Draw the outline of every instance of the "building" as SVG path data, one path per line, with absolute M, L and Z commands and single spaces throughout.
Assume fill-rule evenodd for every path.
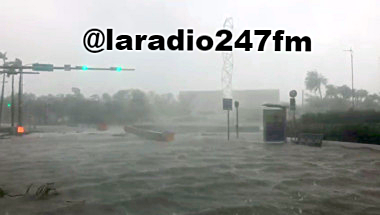
M 188 106 L 190 111 L 195 114 L 200 113 L 218 113 L 223 112 L 222 107 L 222 91 L 181 91 L 179 94 L 179 100 L 184 103 Z M 242 110 L 254 110 L 258 111 L 261 110 L 261 105 L 265 103 L 280 103 L 280 95 L 279 89 L 266 89 L 264 90 L 233 90 L 233 99 L 239 102 L 240 106 L 238 107 Z

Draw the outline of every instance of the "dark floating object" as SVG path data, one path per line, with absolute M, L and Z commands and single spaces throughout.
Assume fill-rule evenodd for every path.
M 170 142 L 174 140 L 174 137 L 175 133 L 173 132 L 167 132 L 169 131 L 161 132 L 144 129 L 137 128 L 132 126 L 124 126 L 124 130 L 125 132 L 134 134 L 137 136 L 147 139 L 159 141 Z
M 47 183 L 38 187 L 35 193 L 35 194 L 36 199 L 44 199 L 48 198 L 49 194 L 52 193 L 56 195 L 58 194 L 58 193 L 54 185 L 54 183 Z M 27 191 L 28 192 L 31 186 L 30 186 Z
M 0 198 L 4 197 L 4 196 L 8 194 L 1 188 L 0 189 Z
M 14 197 L 25 197 L 27 196 L 32 197 L 38 200 L 47 199 L 50 195 L 51 194 L 58 195 L 58 193 L 54 185 L 54 183 L 45 183 L 38 187 L 34 195 L 29 194 L 29 192 L 31 189 L 33 185 L 34 184 L 30 184 L 27 188 L 24 194 L 16 194 L 12 195 L 8 193 L 0 188 L 0 198 L 5 197 L 3 196 Z

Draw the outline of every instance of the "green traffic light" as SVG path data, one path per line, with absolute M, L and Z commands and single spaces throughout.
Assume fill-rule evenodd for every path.
M 88 67 L 86 66 L 82 66 L 82 70 L 84 71 L 88 70 Z
M 11 107 L 11 104 L 9 103 L 6 105 L 9 107 Z
M 122 70 L 122 68 L 121 67 L 117 67 L 116 70 L 117 72 L 121 72 Z

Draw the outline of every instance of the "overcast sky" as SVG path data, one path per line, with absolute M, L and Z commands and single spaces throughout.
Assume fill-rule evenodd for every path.
M 114 34 L 160 34 L 165 35 L 176 34 L 179 28 L 194 28 L 194 35 L 206 34 L 214 36 L 216 31 L 222 29 L 224 21 L 227 17 L 233 17 L 235 39 L 244 30 L 285 30 L 285 35 L 308 36 L 312 39 L 312 52 L 274 52 L 270 41 L 265 45 L 266 52 L 256 52 L 259 37 L 252 36 L 255 48 L 249 52 L 238 50 L 234 51 L 234 60 L 233 89 L 280 89 L 282 100 L 287 100 L 289 90 L 294 89 L 301 91 L 304 87 L 304 78 L 308 70 L 316 70 L 328 78 L 329 83 L 337 85 L 351 84 L 350 55 L 342 50 L 352 47 L 354 52 L 355 87 L 364 88 L 371 92 L 380 92 L 380 0 L 347 1 L 328 1 L 280 0 L 276 1 L 200 0 L 120 0 L 114 1 L 62 0 L 58 1 L 2 0 L 0 4 L 0 51 L 7 51 L 10 61 L 16 57 L 22 59 L 24 64 L 39 62 L 44 63 L 98 66 L 111 66 L 134 67 L 137 71 L 120 73 L 112 72 L 66 72 L 62 71 L 25 76 L 24 91 L 40 95 L 45 94 L 71 93 L 71 87 L 79 87 L 85 95 L 100 94 L 105 92 L 114 93 L 121 89 L 137 88 L 148 91 L 152 90 L 159 93 L 176 92 L 183 90 L 221 90 L 221 79 L 222 57 L 220 52 L 211 51 L 205 52 L 196 51 L 190 52 L 150 51 L 145 47 L 145 51 L 106 51 L 99 54 L 92 54 L 86 51 L 82 43 L 84 33 L 91 28 L 114 28 Z

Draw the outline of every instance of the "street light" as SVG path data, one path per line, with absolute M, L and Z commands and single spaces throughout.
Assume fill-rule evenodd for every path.
M 355 100 L 354 85 L 354 78 L 353 63 L 353 51 L 351 47 L 350 49 L 346 50 L 343 51 L 350 52 L 351 58 L 351 65 L 352 81 L 352 109 L 354 109 L 354 104 L 355 106 L 354 101 L 355 101 L 354 98 Z

